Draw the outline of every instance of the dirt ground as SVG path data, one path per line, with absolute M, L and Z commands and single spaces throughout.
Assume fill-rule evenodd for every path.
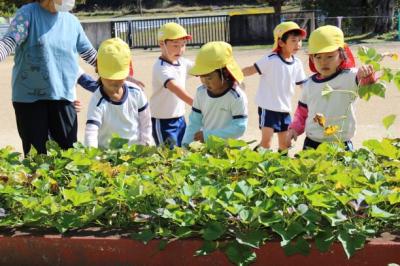
M 353 140 L 356 148 L 361 146 L 362 142 L 367 139 L 374 138 L 380 139 L 386 136 L 396 137 L 400 137 L 400 91 L 397 90 L 394 85 L 390 85 L 385 99 L 375 97 L 368 102 L 359 99 L 357 106 L 357 130 L 356 135 Z M 10 144 L 18 151 L 22 151 L 21 143 L 17 132 L 14 112 L 11 100 L 11 72 L 13 64 L 13 58 L 9 56 L 6 60 L 0 63 L 0 87 L 3 94 L 3 104 L 0 105 L 0 148 Z M 160 52 L 156 50 L 133 50 L 133 57 L 135 72 L 135 77 L 146 84 L 145 92 L 149 98 L 151 95 L 151 78 L 152 66 Z M 243 138 L 247 141 L 260 139 L 260 132 L 258 128 L 258 120 L 257 107 L 254 103 L 255 93 L 258 87 L 259 75 L 254 75 L 245 79 L 246 94 L 249 100 L 249 123 L 248 128 Z M 243 67 L 251 65 L 269 51 L 262 49 L 247 49 L 244 47 L 234 48 L 234 54 L 239 64 Z M 91 96 L 91 94 L 78 86 L 78 97 L 84 105 L 84 109 L 78 115 L 79 123 L 78 140 L 83 142 L 83 136 L 86 119 L 87 106 Z M 400 42 L 389 42 L 383 44 L 365 45 L 370 47 L 374 47 L 380 52 L 400 52 Z M 389 131 L 385 130 L 382 124 L 382 118 L 390 114 L 398 115 L 396 121 Z M 200 83 L 199 79 L 195 77 L 191 77 L 188 81 L 187 87 L 190 93 L 194 95 L 195 89 Z M 382 64 L 393 69 L 400 70 L 400 63 L 387 57 Z M 308 74 L 307 56 L 303 50 L 296 55 L 301 59 Z M 194 60 L 197 49 L 187 49 L 185 56 Z M 82 67 L 90 74 L 95 75 L 93 68 L 85 63 L 81 62 Z M 294 151 L 301 149 L 304 137 L 304 134 L 297 142 L 293 150 Z M 293 101 L 293 108 L 295 108 L 300 94 L 301 89 L 299 87 Z M 358 46 L 351 46 L 355 56 Z M 275 135 L 274 140 L 274 147 L 277 147 L 277 138 Z

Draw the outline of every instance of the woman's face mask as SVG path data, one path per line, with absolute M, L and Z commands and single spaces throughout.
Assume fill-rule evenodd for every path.
M 74 8 L 75 4 L 75 0 L 61 0 L 61 4 L 54 2 L 54 5 L 57 12 L 68 12 L 72 10 Z

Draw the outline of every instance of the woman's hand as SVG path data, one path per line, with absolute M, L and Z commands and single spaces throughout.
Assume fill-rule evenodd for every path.
M 75 109 L 75 110 L 77 113 L 81 111 L 83 107 L 82 102 L 81 104 L 80 100 L 75 100 L 73 103 L 73 105 Z

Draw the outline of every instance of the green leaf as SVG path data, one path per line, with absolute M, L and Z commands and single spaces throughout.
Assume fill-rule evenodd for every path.
M 394 205 L 398 203 L 400 203 L 400 192 L 396 192 L 398 193 L 393 193 L 388 196 L 389 203 L 392 205 Z
M 389 115 L 383 118 L 382 122 L 386 130 L 388 130 L 390 126 L 392 126 L 396 118 L 396 115 L 392 114 L 393 115 Z
M 209 199 L 215 199 L 217 197 L 218 191 L 215 187 L 211 186 L 203 186 L 201 189 L 202 198 L 203 197 Z
M 325 97 L 329 97 L 332 92 L 334 91 L 332 87 L 328 84 L 326 84 L 323 88 L 322 93 L 321 91 L 321 96 Z
M 210 241 L 204 241 L 202 247 L 200 249 L 196 250 L 195 255 L 198 256 L 204 256 L 208 255 L 212 253 L 216 250 L 217 250 L 218 246 L 218 242 Z
M 256 260 L 256 252 L 252 251 L 250 247 L 238 244 L 237 242 L 229 243 L 224 251 L 230 261 L 235 264 L 239 266 L 249 265 Z
M 397 88 L 400 92 L 400 71 L 396 73 L 393 80 L 395 85 L 396 85 Z
M 363 145 L 371 150 L 375 153 L 379 155 L 386 156 L 393 159 L 397 159 L 398 157 L 398 149 L 395 147 L 393 145 L 389 140 L 385 139 L 383 139 L 380 143 L 378 140 L 372 139 L 373 140 L 368 140 L 363 142 Z
M 380 80 L 382 80 L 389 83 L 393 79 L 394 75 L 392 74 L 391 69 L 385 68 L 383 68 L 383 72 L 380 78 Z
M 208 223 L 203 230 L 203 237 L 205 240 L 212 241 L 217 239 L 222 236 L 225 232 L 226 231 L 226 227 L 222 224 L 218 222 L 214 221 L 209 223 Z
M 371 216 L 377 218 L 389 218 L 394 216 L 396 215 L 385 211 L 381 209 L 375 205 L 372 205 L 371 212 Z
M 319 251 L 323 252 L 327 252 L 330 248 L 332 244 L 335 240 L 335 237 L 331 231 L 323 231 L 319 233 L 318 234 L 315 239 L 315 242 L 317 247 Z
M 281 224 L 275 224 L 271 225 L 271 227 L 273 230 L 275 232 L 279 234 L 284 242 L 288 242 L 300 234 L 304 232 L 305 229 L 303 225 L 298 222 L 294 221 L 286 228 Z
M 112 139 L 110 141 L 109 148 L 114 150 L 121 149 L 126 143 L 127 145 L 129 141 L 126 139 L 122 138 L 117 135 L 113 134 Z
M 310 244 L 302 237 L 298 237 L 296 240 L 298 241 L 293 240 L 286 244 L 281 247 L 284 249 L 286 255 L 289 256 L 296 254 L 301 254 L 305 256 L 309 255 L 310 251 Z
M 236 239 L 238 243 L 244 245 L 255 248 L 259 248 L 260 246 L 264 244 L 265 240 L 269 237 L 265 231 L 255 230 L 254 231 L 246 232 L 245 233 L 239 232 L 236 235 Z
M 235 192 L 243 194 L 246 198 L 250 198 L 251 197 L 253 193 L 253 189 L 249 186 L 245 180 L 241 180 L 241 181 L 237 183 L 236 187 Z
M 148 229 L 145 230 L 141 231 L 140 231 L 136 233 L 133 233 L 129 236 L 132 236 L 130 237 L 136 240 L 141 241 L 145 244 L 147 244 L 150 240 L 154 239 L 156 235 L 155 234 L 152 230 Z
M 283 216 L 272 212 L 270 213 L 261 213 L 258 219 L 259 222 L 265 226 L 269 227 L 270 226 L 275 223 L 279 223 L 283 221 Z
M 59 216 L 59 218 L 55 221 L 54 225 L 60 233 L 64 233 L 69 229 L 83 226 L 83 225 L 80 219 L 79 215 L 72 213 L 64 213 Z
M 79 192 L 73 189 L 65 189 L 62 191 L 62 195 L 63 195 L 65 200 L 70 200 L 73 204 L 75 206 L 79 206 L 90 202 L 94 200 L 94 197 L 92 193 L 88 191 L 84 192 Z
M 176 237 L 183 239 L 183 238 L 187 238 L 192 236 L 193 232 L 190 227 L 179 227 L 176 232 Z
M 366 236 L 363 235 L 358 233 L 350 234 L 345 230 L 341 230 L 339 233 L 338 239 L 341 243 L 348 258 L 349 258 L 354 254 L 356 250 L 361 249 L 364 245 L 366 240 Z

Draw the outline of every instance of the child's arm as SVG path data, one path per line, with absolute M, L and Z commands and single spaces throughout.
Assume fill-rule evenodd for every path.
M 152 141 L 152 131 L 151 114 L 149 106 L 147 102 L 147 100 L 144 95 L 144 93 L 140 93 L 142 94 L 143 101 L 144 103 L 143 107 L 139 108 L 138 112 L 139 116 L 139 143 L 143 145 L 150 145 Z
M 257 70 L 255 63 L 254 65 L 243 68 L 242 71 L 245 77 L 246 76 L 250 76 L 260 71 Z
M 175 80 L 171 79 L 172 80 L 167 81 L 166 85 L 164 86 L 172 92 L 183 101 L 189 105 L 192 106 L 193 104 L 193 99 L 191 95 L 185 90 L 180 87 Z
M 223 128 L 212 130 L 206 130 L 203 132 L 204 140 L 207 141 L 208 137 L 212 135 L 215 136 L 226 139 L 229 138 L 237 138 L 241 137 L 244 133 L 247 127 L 247 123 L 248 119 L 247 116 L 239 116 L 233 118 L 229 125 Z
M 84 144 L 91 147 L 98 147 L 98 131 L 102 124 L 103 113 L 103 109 L 101 105 L 97 106 L 98 104 L 98 97 L 96 97 L 96 92 L 92 97 L 88 107 L 87 120 L 85 129 Z
M 99 129 L 98 125 L 96 125 L 92 123 L 91 124 L 88 120 L 85 128 L 85 132 L 84 143 L 86 146 L 93 147 L 98 147 L 98 129 Z
M 291 141 L 293 138 L 296 142 L 298 136 L 304 133 L 305 127 L 305 123 L 308 116 L 308 109 L 307 105 L 299 101 L 298 105 L 295 112 L 293 121 L 292 122 L 289 126 L 289 128 L 286 142 L 289 148 L 291 145 Z
M 79 73 L 79 77 L 77 81 L 78 84 L 85 89 L 91 92 L 92 92 L 96 91 L 99 86 L 98 82 L 92 78 L 92 77 L 85 73 L 80 68 Z
M 197 132 L 201 130 L 202 126 L 202 122 L 203 116 L 200 110 L 196 109 L 197 108 L 192 108 L 192 111 L 189 116 L 189 122 L 187 127 L 182 141 L 182 145 L 187 145 L 194 141 L 194 137 Z

